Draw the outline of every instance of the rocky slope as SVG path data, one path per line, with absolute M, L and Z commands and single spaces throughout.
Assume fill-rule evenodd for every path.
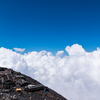
M 27 76 L 19 72 L 14 71 L 13 69 L 9 69 L 1 67 L 0 68 L 0 100 L 68 100 L 62 96 L 51 89 L 47 87 L 35 80 L 30 77 Z

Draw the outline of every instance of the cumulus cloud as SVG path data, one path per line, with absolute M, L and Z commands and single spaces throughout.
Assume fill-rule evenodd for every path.
M 15 70 L 20 71 L 25 74 L 32 77 L 37 80 L 51 88 L 61 94 L 69 100 L 99 100 L 100 98 L 100 94 L 99 96 L 100 90 L 100 48 L 97 48 L 97 50 L 90 52 L 86 52 L 82 46 L 78 44 L 75 44 L 70 47 L 71 46 L 67 46 L 65 49 L 68 53 L 69 54 L 68 56 L 64 55 L 64 51 L 58 51 L 56 54 L 56 56 L 52 55 L 52 53 L 51 52 L 43 51 L 38 52 L 34 51 L 23 54 L 23 55 L 13 51 L 12 50 L 1 47 L 0 50 L 0 66 L 9 67 L 7 68 L 12 68 Z
M 20 48 L 12 48 L 17 52 L 24 52 L 25 51 L 25 47 L 24 49 Z
M 67 46 L 65 49 L 71 57 L 71 55 L 79 55 L 81 55 L 79 56 L 84 55 L 85 51 L 82 47 L 81 45 L 75 44 L 70 47 L 71 46 Z
M 56 54 L 56 56 L 63 57 L 64 55 L 64 51 L 58 51 Z

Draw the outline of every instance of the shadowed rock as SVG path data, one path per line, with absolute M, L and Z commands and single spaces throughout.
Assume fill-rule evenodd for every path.
M 0 100 L 68 100 L 62 96 L 51 89 L 45 86 L 34 79 L 32 79 L 32 78 L 20 73 L 21 72 L 17 72 L 11 69 L 7 69 L 7 68 L 0 67 Z

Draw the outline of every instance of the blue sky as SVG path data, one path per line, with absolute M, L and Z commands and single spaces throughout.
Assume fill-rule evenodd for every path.
M 90 51 L 94 50 L 98 47 L 100 47 L 100 39 L 99 41 L 100 33 L 100 1 L 98 0 L 0 0 L 0 47 L 3 47 L 11 49 L 15 47 L 20 48 L 24 48 L 27 50 L 24 52 L 34 51 L 38 51 L 45 50 L 50 52 L 55 53 L 60 50 L 64 50 L 66 46 L 70 45 L 70 46 L 77 43 L 83 46 L 83 47 L 86 51 Z
M 12 68 L 25 74 L 39 81 L 43 84 L 53 89 L 65 97 L 69 100 L 100 100 L 100 48 L 96 50 L 97 47 L 100 47 L 100 0 L 0 0 L 0 47 L 5 47 L 0 49 L 0 65 L 8 68 Z M 65 56 L 68 54 L 66 52 L 68 52 L 69 56 Z M 47 51 L 41 51 L 45 49 Z M 66 53 L 64 55 L 63 50 Z M 48 52 L 52 52 L 52 55 Z M 86 51 L 85 53 L 84 48 Z

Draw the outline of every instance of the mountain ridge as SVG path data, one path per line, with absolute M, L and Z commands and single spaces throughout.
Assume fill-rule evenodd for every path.
M 0 100 L 68 100 L 53 90 L 49 88 L 46 86 L 45 86 L 36 80 L 32 78 L 31 77 L 21 73 L 13 70 L 14 69 L 9 69 L 4 67 L 0 67 Z

